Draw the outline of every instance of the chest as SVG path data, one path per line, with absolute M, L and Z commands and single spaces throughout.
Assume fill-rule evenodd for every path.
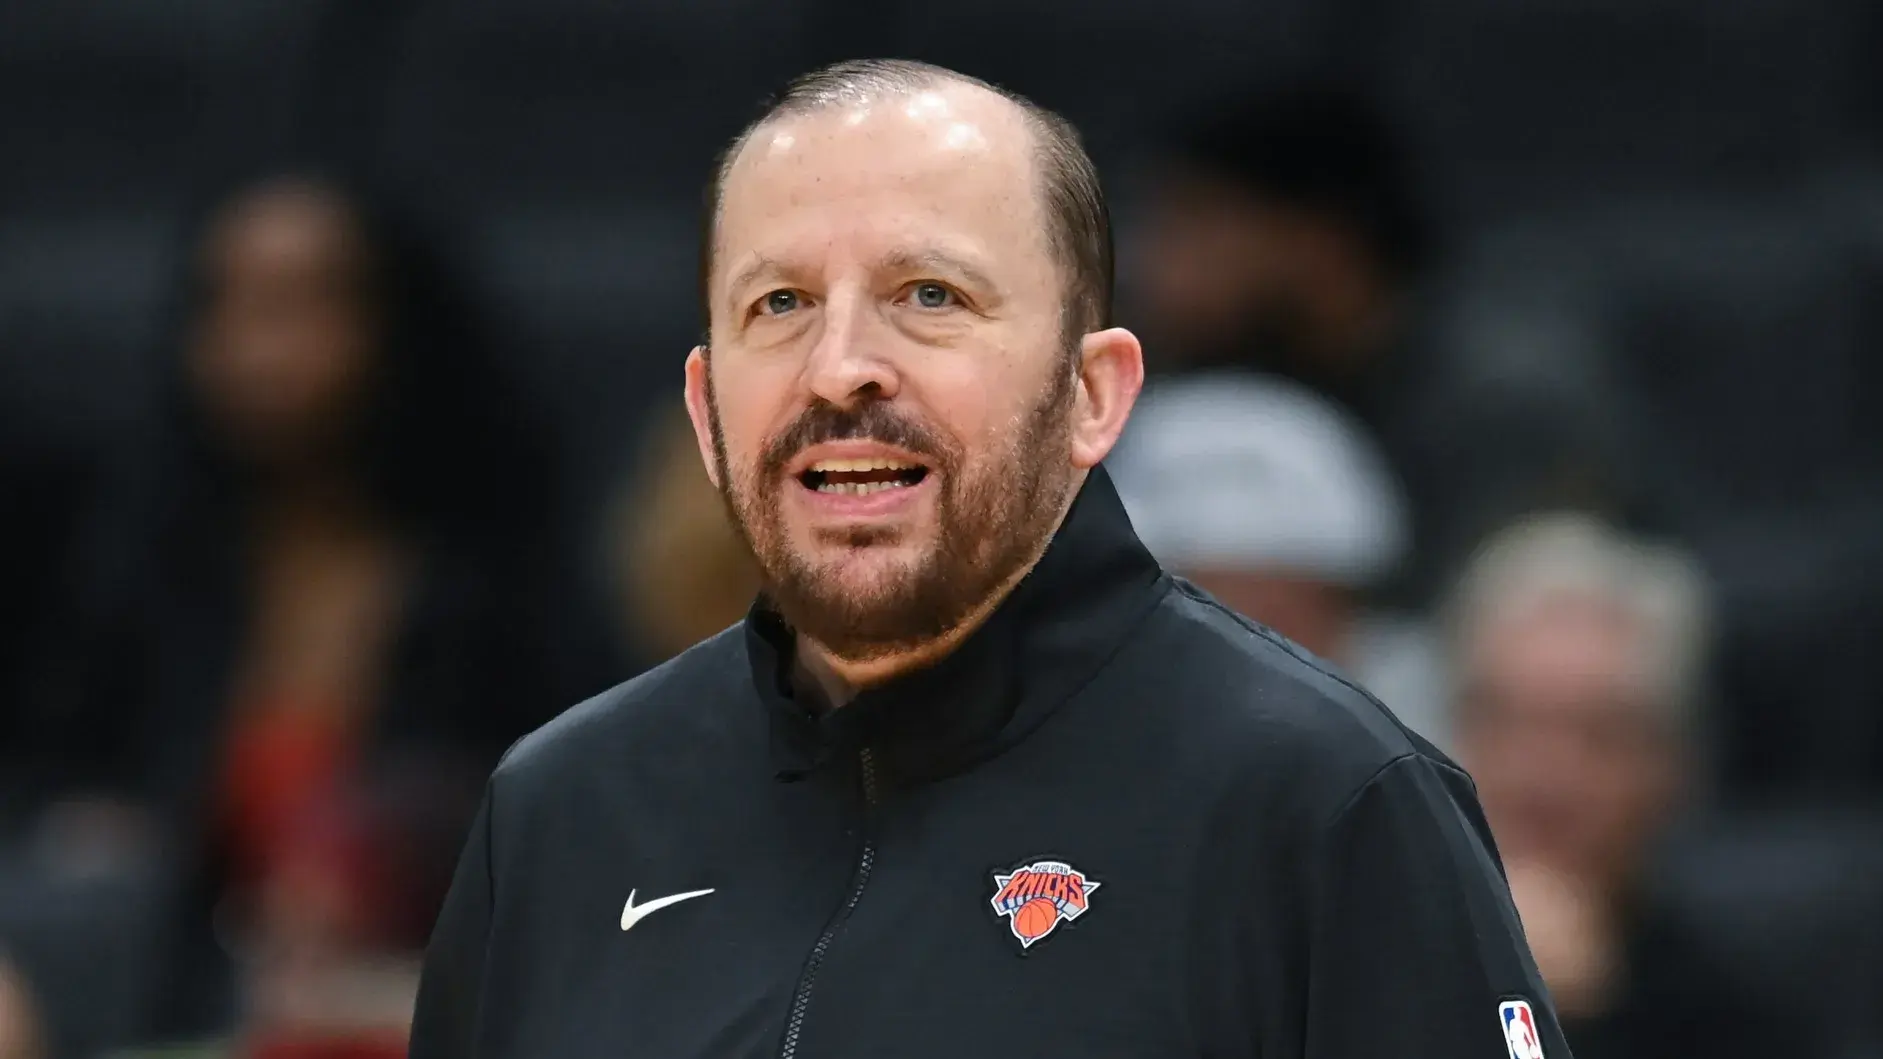
M 1228 973 L 1210 955 L 1225 929 L 1221 881 L 1199 878 L 1194 854 L 1202 823 L 1166 817 L 1156 799 L 1123 797 L 1099 806 L 1070 801 L 1048 784 L 1009 788 L 977 780 L 865 806 L 862 799 L 807 795 L 753 803 L 703 828 L 648 826 L 662 814 L 596 810 L 595 830 L 608 835 L 567 866 L 499 883 L 485 1015 L 489 1055 L 784 1057 L 1038 1055 L 1177 1056 L 1205 1054 L 1204 1037 L 1219 1035 L 1212 1000 Z M 715 819 L 668 805 L 668 819 Z
M 252 613 L 235 664 L 239 698 L 246 702 L 265 700 L 264 709 L 322 713 L 329 722 L 356 722 L 369 701 L 394 636 L 408 592 L 406 561 L 393 544 L 369 540 L 322 547 L 291 541 L 265 551 L 256 566 Z

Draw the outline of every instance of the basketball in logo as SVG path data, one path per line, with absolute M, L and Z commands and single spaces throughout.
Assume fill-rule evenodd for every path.
M 1029 943 L 1043 937 L 1058 925 L 1059 909 L 1051 900 L 1044 898 L 1035 898 L 1022 905 L 1013 915 L 1013 932 L 1024 942 Z

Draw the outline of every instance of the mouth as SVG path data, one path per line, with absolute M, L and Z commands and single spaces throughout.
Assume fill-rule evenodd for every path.
M 835 496 L 866 496 L 917 486 L 928 476 L 929 468 L 913 461 L 888 457 L 855 459 L 827 459 L 816 461 L 797 475 L 797 481 L 807 489 L 817 493 Z

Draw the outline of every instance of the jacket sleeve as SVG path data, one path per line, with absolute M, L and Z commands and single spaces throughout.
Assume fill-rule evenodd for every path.
M 1415 753 L 1388 764 L 1353 795 L 1319 834 L 1308 868 L 1308 964 L 1304 1050 L 1306 1059 L 1355 1059 L 1383 1055 L 1415 1059 L 1568 1059 L 1570 1054 L 1527 945 L 1491 839 L 1468 777 L 1454 767 Z
M 494 876 L 491 855 L 491 796 L 488 788 L 466 843 L 425 954 L 410 1039 L 408 1059 L 472 1059 L 476 1054 L 476 1036 L 494 894 Z

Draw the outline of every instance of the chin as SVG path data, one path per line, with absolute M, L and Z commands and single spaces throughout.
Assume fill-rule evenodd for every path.
M 862 545 L 837 544 L 818 547 L 810 551 L 808 567 L 817 571 L 819 580 L 848 594 L 864 597 L 895 594 L 912 580 L 921 565 L 921 555 L 903 545 L 868 544 Z

